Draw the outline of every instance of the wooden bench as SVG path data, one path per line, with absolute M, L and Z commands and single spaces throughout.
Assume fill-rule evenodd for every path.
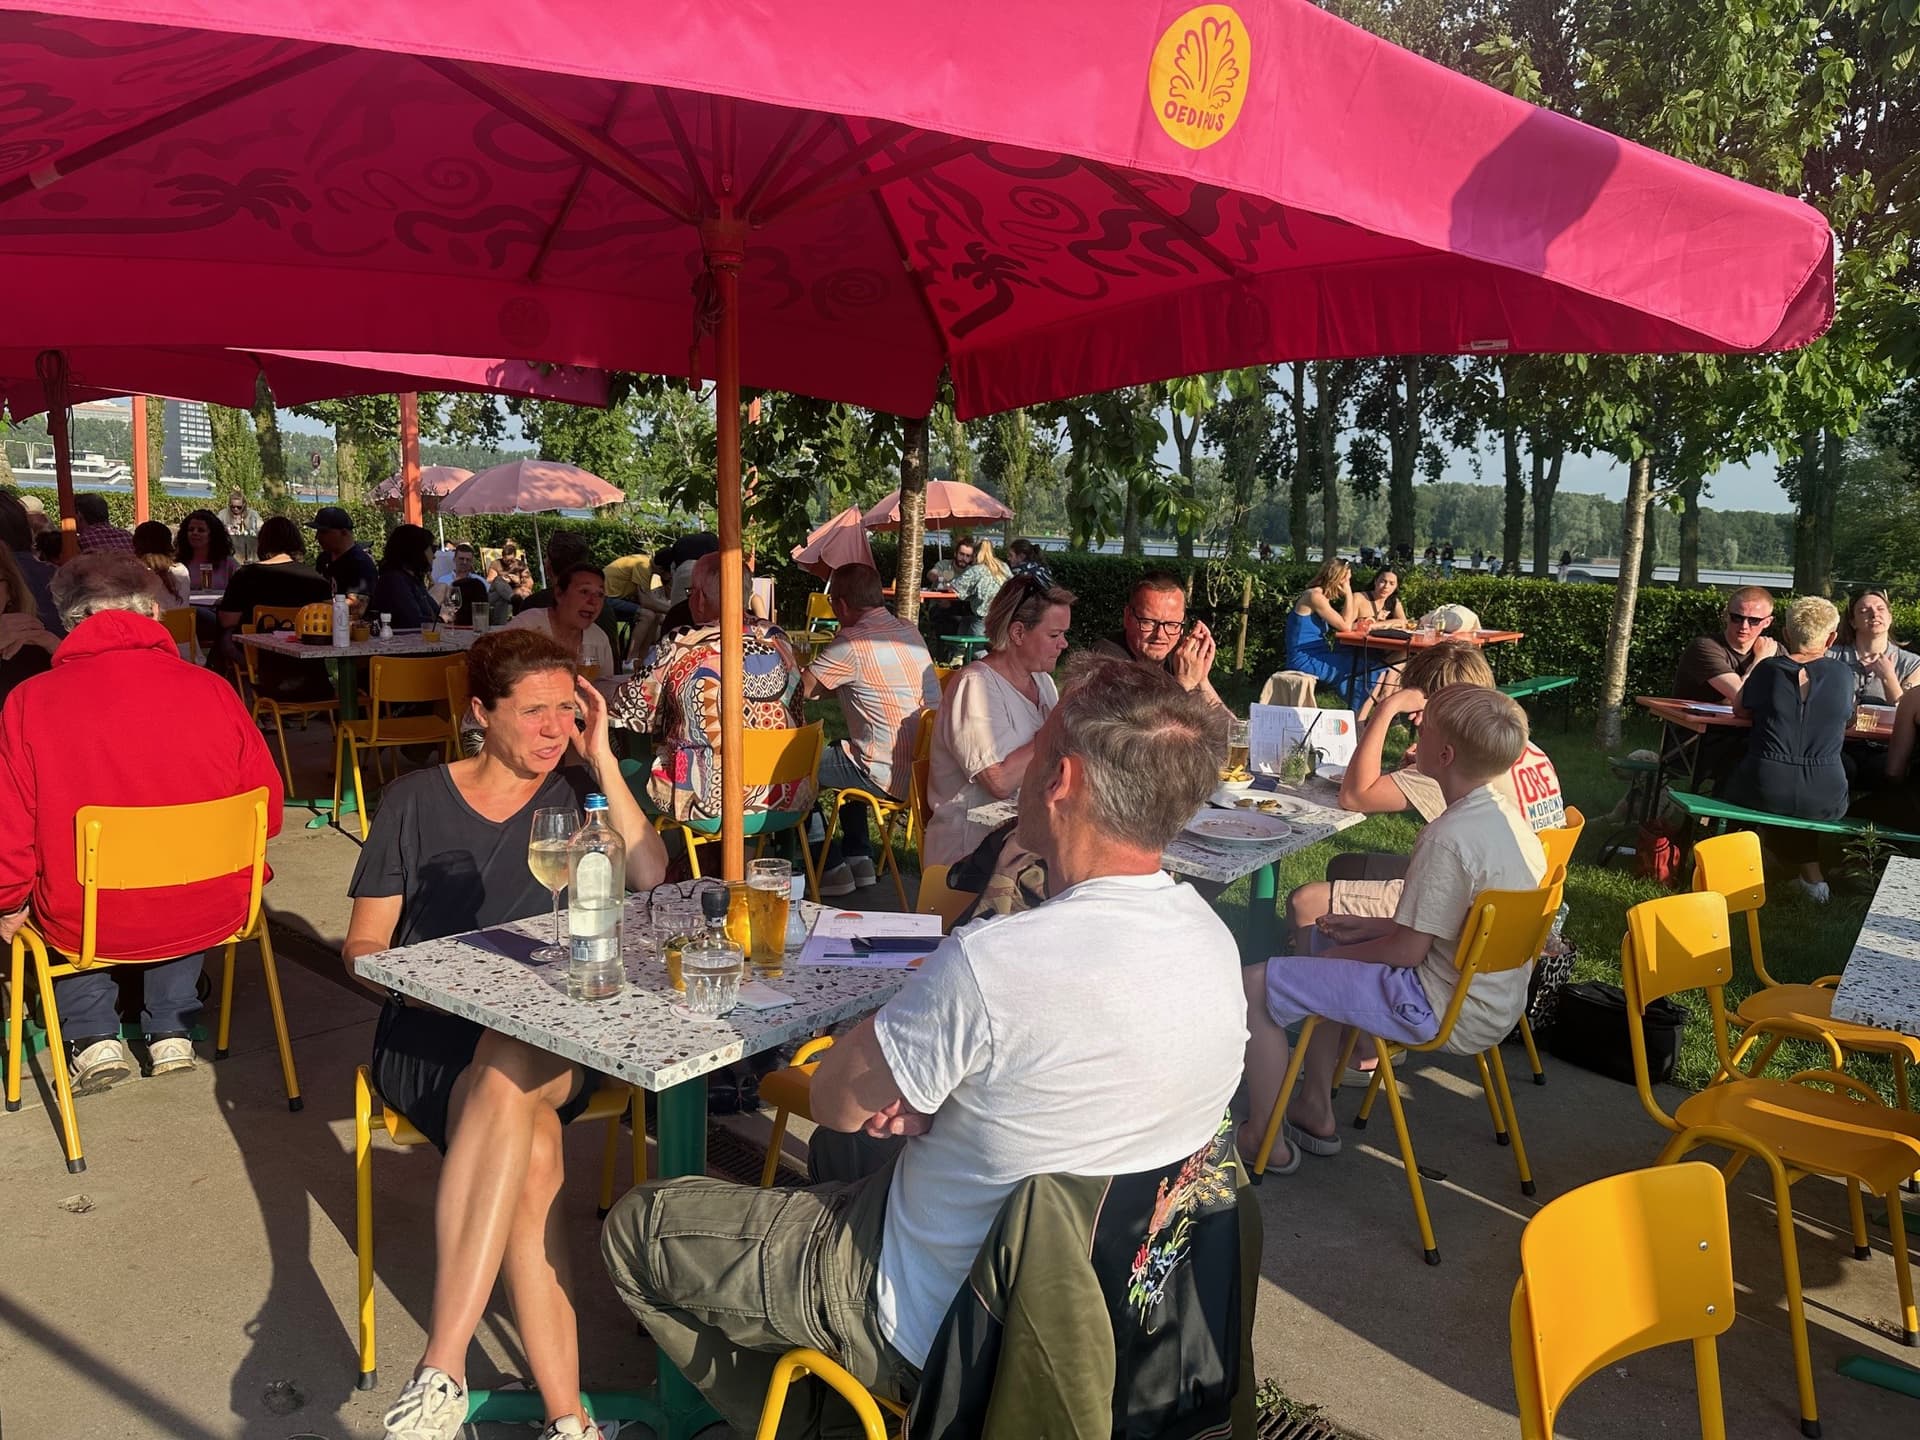
M 1502 693 L 1520 702 L 1561 691 L 1561 704 L 1564 730 L 1570 729 L 1570 719 L 1572 692 L 1578 682 L 1577 677 L 1560 675 L 1540 675 L 1498 687 Z
M 1666 798 L 1690 819 L 1708 821 L 1716 834 L 1732 824 L 1792 829 L 1822 834 L 1856 836 L 1871 827 L 1878 838 L 1895 844 L 1920 844 L 1920 834 L 1886 828 L 1857 819 L 1815 820 L 1785 816 L 1735 805 L 1711 797 L 1669 790 Z

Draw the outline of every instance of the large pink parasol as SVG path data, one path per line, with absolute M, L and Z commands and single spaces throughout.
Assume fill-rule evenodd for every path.
M 971 523 L 994 522 L 1014 518 L 1011 509 L 985 491 L 964 482 L 935 480 L 927 482 L 924 525 L 930 529 L 950 529 Z M 900 524 L 900 491 L 894 490 L 867 511 L 864 523 L 867 529 L 898 529 Z
M 861 512 L 856 505 L 841 512 L 810 533 L 805 543 L 792 549 L 791 557 L 801 568 L 822 579 L 828 578 L 833 570 L 843 565 L 858 564 L 874 567 L 875 561 L 862 522 Z
M 422 0 L 402 5 L 266 6 L 255 0 L 170 0 L 160 26 L 146 0 L 0 0 L 0 92 L 12 96 L 0 160 L 0 269 L 8 278 L 7 330 L 17 344 L 152 343 L 442 351 L 716 377 L 725 692 L 739 694 L 739 386 L 743 382 L 924 416 L 946 370 L 960 416 L 1193 372 L 1305 357 L 1545 351 L 1736 351 L 1791 347 L 1817 336 L 1832 316 L 1833 236 L 1818 212 L 1534 108 L 1410 55 L 1299 0 L 1196 5 L 1144 0 L 790 0 L 770 7 L 655 0 L 639 24 L 593 0 Z M 741 874 L 743 811 L 733 782 L 725 793 L 724 874 Z M 740 707 L 723 703 L 722 751 L 738 752 Z

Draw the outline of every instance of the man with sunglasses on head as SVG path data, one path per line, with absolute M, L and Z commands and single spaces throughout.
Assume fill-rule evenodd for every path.
M 1699 636 L 1683 654 L 1676 671 L 1672 692 L 1675 698 L 1708 703 L 1734 703 L 1752 669 L 1759 661 L 1777 654 L 1778 643 L 1764 634 L 1773 621 L 1773 598 L 1768 590 L 1754 585 L 1734 591 L 1726 604 L 1724 634 Z
M 1216 706 L 1224 705 L 1209 679 L 1217 645 L 1205 623 L 1195 621 L 1190 632 L 1187 627 L 1185 590 L 1179 579 L 1169 572 L 1154 570 L 1137 581 L 1124 608 L 1120 630 L 1096 643 L 1094 650 L 1098 655 L 1162 667 L 1186 689 Z

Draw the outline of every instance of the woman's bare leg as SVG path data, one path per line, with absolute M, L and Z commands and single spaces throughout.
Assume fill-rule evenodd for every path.
M 528 1166 L 503 1257 L 502 1273 L 532 1380 L 545 1402 L 548 1422 L 568 1414 L 580 1414 L 578 1325 L 571 1294 L 570 1263 L 561 1208 L 557 1202 L 563 1183 L 562 1127 L 555 1111 L 537 1113 Z

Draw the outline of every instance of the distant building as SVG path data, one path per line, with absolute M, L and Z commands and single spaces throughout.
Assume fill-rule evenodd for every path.
M 131 426 L 132 414 L 130 406 L 103 400 L 83 402 L 72 407 L 72 415 L 75 420 L 90 419 L 111 421 Z
M 206 406 L 202 403 L 167 400 L 164 404 L 164 440 L 162 470 L 164 476 L 182 479 L 202 479 L 201 461 L 213 449 L 211 427 Z

